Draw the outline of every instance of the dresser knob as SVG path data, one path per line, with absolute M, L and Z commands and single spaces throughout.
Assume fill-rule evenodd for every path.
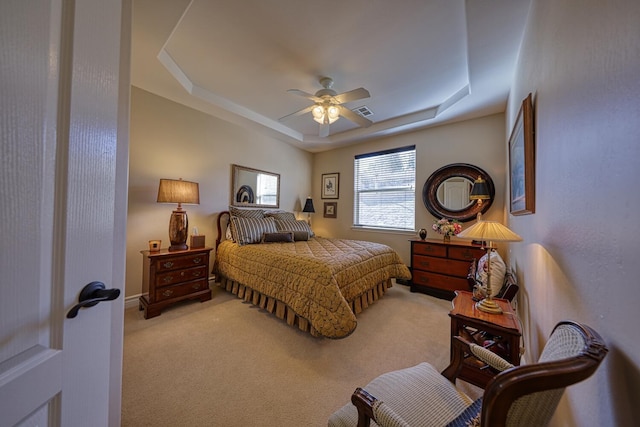
M 169 283 L 173 280 L 172 276 L 165 276 L 163 279 L 164 283 Z
M 174 292 L 173 290 L 165 290 L 163 293 L 163 295 L 167 297 L 171 296 Z
M 199 258 L 194 258 L 193 261 L 194 264 L 198 264 L 201 263 L 202 259 L 201 257 L 197 257 Z
M 192 288 L 195 290 L 199 290 L 201 286 L 201 284 L 195 284 L 191 286 L 193 287 Z
M 192 277 L 199 277 L 203 274 L 202 273 L 201 271 L 195 271 L 193 272 L 192 273 Z

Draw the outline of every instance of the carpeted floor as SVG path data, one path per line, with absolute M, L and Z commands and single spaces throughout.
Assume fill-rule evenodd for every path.
M 122 427 L 155 426 L 275 426 L 284 427 L 325 426 L 329 414 L 348 402 L 355 387 L 364 385 L 381 373 L 428 361 L 441 371 L 448 364 L 449 354 L 450 302 L 411 292 L 405 286 L 397 284 L 358 317 L 358 326 L 352 335 L 341 340 L 318 339 L 289 326 L 266 311 L 257 308 L 214 286 L 212 300 L 204 303 L 186 302 L 165 310 L 161 316 L 146 320 L 137 308 L 126 309 L 125 326 Z M 467 392 L 474 398 L 478 391 L 471 388 Z

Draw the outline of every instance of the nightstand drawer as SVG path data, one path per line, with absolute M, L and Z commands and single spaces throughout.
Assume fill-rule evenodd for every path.
M 162 287 L 197 279 L 203 278 L 207 278 L 207 270 L 205 266 L 195 268 L 168 272 L 156 275 L 156 287 Z
M 191 294 L 203 290 L 208 289 L 208 280 L 195 280 L 195 281 L 184 283 L 178 285 L 167 287 L 160 288 L 156 289 L 155 300 L 157 301 L 161 301 L 169 299 L 176 298 Z
M 447 257 L 447 247 L 442 245 L 438 245 L 425 243 L 421 243 L 419 244 L 413 244 L 413 253 L 416 254 L 433 256 L 438 257 Z
M 467 262 L 467 268 L 469 262 L 475 259 L 478 260 L 484 255 L 485 251 L 479 247 L 475 248 L 465 247 L 449 247 L 449 258 L 453 259 L 462 260 Z
M 461 277 L 466 277 L 469 269 L 469 262 L 442 258 L 438 258 L 426 256 L 415 255 L 413 259 L 412 265 L 414 269 L 425 270 L 432 272 Z
M 201 254 L 196 254 L 179 257 L 168 259 L 160 259 L 156 260 L 156 272 L 166 271 L 193 267 L 206 264 L 208 260 L 208 255 L 204 253 L 199 253 Z
M 468 290 L 469 288 L 466 278 L 459 278 L 440 274 L 421 271 L 413 269 L 412 283 L 417 286 L 426 286 L 431 288 L 435 288 L 448 291 L 463 290 Z

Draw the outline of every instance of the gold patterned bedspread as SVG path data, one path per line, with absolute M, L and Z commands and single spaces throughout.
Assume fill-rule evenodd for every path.
M 255 244 L 240 246 L 230 241 L 224 241 L 218 246 L 216 254 L 218 273 L 227 278 L 240 283 L 267 296 L 283 302 L 295 311 L 297 315 L 308 320 L 321 335 L 331 338 L 341 338 L 350 334 L 356 327 L 356 317 L 348 303 L 378 284 L 392 278 L 411 279 L 410 271 L 394 250 L 386 245 L 363 241 L 314 237 L 308 241 L 299 241 L 292 243 Z

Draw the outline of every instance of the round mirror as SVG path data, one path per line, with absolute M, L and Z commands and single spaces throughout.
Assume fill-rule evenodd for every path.
M 455 219 L 461 222 L 466 222 L 475 218 L 479 212 L 485 213 L 492 204 L 495 194 L 494 184 L 490 176 L 480 168 L 469 164 L 457 163 L 445 166 L 435 171 L 426 181 L 423 188 L 423 201 L 428 211 L 437 218 Z M 469 196 L 474 182 L 479 177 L 485 180 L 489 191 L 490 198 L 486 200 L 480 205 L 474 200 L 470 200 Z

